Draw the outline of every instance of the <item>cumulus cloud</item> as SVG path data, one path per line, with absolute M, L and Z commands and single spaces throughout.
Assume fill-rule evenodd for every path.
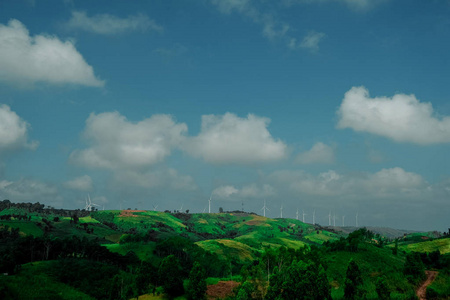
M 143 120 L 135 123 L 128 120 L 117 112 L 109 112 L 105 113 L 97 114 L 92 113 L 86 121 L 86 127 L 83 134 L 86 141 L 91 145 L 88 149 L 76 150 L 71 153 L 70 158 L 71 162 L 93 168 L 113 169 L 139 169 L 146 168 L 161 161 L 170 154 L 172 149 L 180 144 L 184 138 L 183 134 L 187 131 L 187 126 L 183 123 L 176 123 L 171 115 L 154 115 L 149 118 Z
M 207 162 L 220 164 L 227 163 L 247 163 L 266 162 L 280 160 L 286 156 L 286 144 L 279 140 L 275 140 L 271 135 L 267 129 L 270 122 L 268 118 L 260 117 L 250 114 L 245 118 L 241 118 L 231 113 L 227 113 L 224 115 L 206 115 L 202 116 L 202 122 L 201 131 L 198 136 L 190 139 L 185 143 L 184 147 L 191 155 L 201 157 Z
M 188 175 L 181 175 L 175 169 L 169 168 L 161 168 L 163 169 L 153 170 L 142 172 L 131 170 L 120 171 L 115 173 L 115 182 L 119 185 L 123 185 L 139 187 L 147 189 L 158 188 L 162 187 L 171 189 L 172 190 L 189 191 L 193 191 L 198 188 L 193 178 Z
M 159 32 L 159 33 L 163 32 L 163 27 L 159 25 L 153 20 L 149 19 L 146 15 L 142 14 L 132 15 L 125 18 L 120 18 L 116 16 L 108 14 L 100 14 L 89 17 L 84 11 L 73 11 L 71 19 L 67 22 L 67 27 L 73 29 L 78 29 L 105 35 L 110 35 L 133 31 L 145 31 L 149 30 Z
M 28 142 L 28 130 L 30 126 L 27 122 L 20 118 L 15 112 L 11 110 L 9 106 L 0 104 L 0 154 L 11 151 L 25 148 L 35 150 L 38 145 L 37 141 Z
M 57 188 L 52 185 L 38 181 L 29 179 L 21 179 L 17 181 L 10 181 L 4 180 L 0 181 L 0 192 L 4 198 L 8 199 L 14 202 L 38 202 L 44 203 L 47 205 L 51 204 L 53 205 L 62 203 L 62 199 Z
M 335 159 L 334 151 L 333 147 L 327 145 L 321 142 L 317 142 L 319 143 L 314 144 L 312 148 L 308 151 L 299 154 L 296 158 L 296 162 L 302 164 L 322 163 L 325 164 L 329 163 L 333 163 Z
M 348 128 L 361 132 L 366 132 L 386 137 L 398 142 L 406 142 L 424 145 L 428 144 L 445 143 L 450 142 L 450 116 L 439 117 L 435 114 L 431 103 L 424 103 L 419 101 L 414 95 L 396 94 L 392 98 L 384 97 L 379 97 L 371 98 L 367 89 L 363 87 L 354 87 L 346 93 L 337 113 L 339 119 L 337 127 L 341 129 Z
M 258 198 L 267 197 L 275 195 L 275 189 L 271 185 L 267 184 L 260 185 L 254 184 L 249 184 L 239 188 L 239 189 L 231 185 L 224 185 L 217 188 L 213 190 L 212 195 L 222 199 L 234 200 L 238 200 L 244 198 Z
M 406 171 L 398 167 L 393 168 L 383 169 L 373 174 L 367 173 L 352 174 L 342 175 L 333 170 L 321 173 L 315 176 L 311 174 L 301 171 L 291 171 L 287 170 L 274 172 L 271 176 L 272 179 L 279 183 L 287 184 L 291 190 L 301 193 L 310 195 L 327 196 L 345 196 L 350 198 L 355 196 L 362 197 L 369 195 L 376 198 L 388 198 L 392 196 L 405 195 L 417 195 L 417 192 L 427 186 L 426 181 L 418 174 Z
M 43 82 L 57 84 L 69 83 L 89 86 L 100 87 L 104 85 L 104 81 L 98 79 L 94 74 L 93 68 L 87 63 L 71 41 L 62 41 L 55 36 L 43 35 L 30 36 L 28 30 L 19 20 L 11 19 L 7 25 L 0 24 L 0 81 L 19 84 L 28 83 Z
M 93 187 L 93 183 L 91 177 L 88 175 L 83 175 L 85 176 L 78 177 L 72 180 L 70 180 L 64 183 L 65 187 L 75 190 L 87 192 L 87 191 L 91 191 Z

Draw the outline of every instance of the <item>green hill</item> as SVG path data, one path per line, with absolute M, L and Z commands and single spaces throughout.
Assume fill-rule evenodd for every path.
M 268 278 L 278 271 L 288 272 L 299 259 L 315 265 L 323 265 L 331 291 L 332 299 L 343 299 L 346 282 L 346 273 L 350 260 L 355 261 L 361 270 L 362 286 L 368 299 L 377 299 L 377 284 L 382 278 L 392 299 L 409 299 L 414 293 L 414 283 L 403 273 L 408 253 L 415 252 L 430 253 L 438 250 L 439 254 L 423 254 L 421 258 L 426 267 L 439 270 L 442 274 L 432 286 L 441 297 L 449 294 L 447 286 L 450 275 L 450 238 L 436 238 L 434 233 L 409 233 L 398 240 L 398 252 L 387 237 L 365 230 L 351 231 L 347 234 L 319 226 L 315 226 L 292 219 L 272 219 L 253 214 L 237 212 L 232 213 L 194 214 L 131 210 L 90 212 L 61 210 L 33 210 L 11 207 L 0 212 L 0 270 L 14 275 L 0 277 L 0 297 L 44 299 L 89 299 L 106 297 L 108 288 L 89 289 L 90 285 L 103 286 L 112 285 L 121 288 L 109 290 L 117 297 L 131 297 L 150 292 L 162 291 L 161 283 L 157 277 L 158 269 L 169 255 L 173 255 L 179 262 L 180 276 L 186 279 L 195 261 L 199 262 L 212 282 L 230 279 L 248 281 L 250 286 L 256 286 L 252 297 L 268 291 Z M 27 288 L 19 289 L 24 282 Z M 73 270 L 75 273 L 60 270 Z

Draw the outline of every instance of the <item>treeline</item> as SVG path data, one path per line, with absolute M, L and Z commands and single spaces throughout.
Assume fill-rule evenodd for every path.
M 36 213 L 46 215 L 54 215 L 64 217 L 70 217 L 76 215 L 79 217 L 84 217 L 90 215 L 91 211 L 87 211 L 83 209 L 70 210 L 68 209 L 59 209 L 49 206 L 45 207 L 45 205 L 38 202 L 34 203 L 14 203 L 7 199 L 0 201 L 0 211 L 7 209 L 15 209 L 18 211 L 25 211 L 29 213 Z M 93 211 L 96 211 L 98 209 L 93 208 Z
M 74 236 L 63 238 L 56 238 L 50 235 L 45 235 L 41 237 L 27 236 L 20 236 L 18 228 L 10 228 L 6 226 L 0 229 L 0 273 L 6 273 L 13 274 L 20 269 L 20 265 L 34 261 L 51 260 L 65 258 L 73 258 L 73 257 L 100 261 L 119 266 L 123 268 L 130 262 L 127 257 L 111 252 L 106 248 L 102 246 L 94 239 L 81 238 Z

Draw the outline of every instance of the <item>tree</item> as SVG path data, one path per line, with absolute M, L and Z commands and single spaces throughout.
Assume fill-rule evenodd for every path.
M 410 282 L 417 283 L 425 278 L 425 269 L 421 258 L 419 253 L 415 252 L 414 252 L 407 254 L 405 263 L 404 268 L 404 273 Z
M 224 212 L 222 207 L 219 207 L 219 213 L 223 213 Z
M 189 277 L 189 281 L 187 287 L 187 295 L 188 299 L 192 300 L 196 300 L 205 299 L 205 294 L 207 289 L 206 280 L 206 273 L 204 269 L 200 264 L 200 263 L 196 261 L 193 266 L 190 272 Z
M 165 293 L 171 298 L 182 295 L 184 292 L 182 276 L 182 271 L 180 267 L 180 263 L 177 258 L 173 255 L 169 255 L 163 259 L 160 266 L 158 271 L 159 279 Z
M 383 278 L 379 277 L 376 282 L 376 291 L 378 295 L 378 298 L 383 300 L 384 299 L 390 299 L 390 294 L 385 278 Z
M 351 259 L 348 267 L 346 273 L 345 286 L 344 291 L 344 295 L 345 299 L 359 299 L 363 298 L 364 292 L 361 288 L 363 283 L 363 279 L 359 267 L 355 261 Z
M 397 255 L 398 251 L 398 239 L 395 240 L 395 245 L 393 249 L 392 250 L 393 255 Z
M 287 269 L 286 272 L 280 272 L 277 267 L 274 269 L 274 273 L 270 278 L 270 282 L 267 294 L 265 299 L 318 299 L 331 299 L 331 289 L 324 269 L 321 264 L 319 264 L 311 260 L 300 261 L 298 262 L 294 260 Z

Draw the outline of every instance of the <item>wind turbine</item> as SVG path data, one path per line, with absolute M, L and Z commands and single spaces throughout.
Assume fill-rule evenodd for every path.
M 283 205 L 281 205 L 280 210 L 280 218 L 283 218 Z
M 184 204 L 182 204 L 179 210 L 180 213 L 182 213 L 183 205 Z
M 204 214 L 205 212 L 207 207 L 205 207 L 203 211 Z
M 336 226 L 336 222 L 335 224 L 336 220 L 336 216 L 334 212 L 333 223 L 334 228 Z
M 209 213 L 211 213 L 211 203 L 212 193 L 208 201 L 209 203 Z
M 86 203 L 85 210 L 90 211 L 92 211 L 93 206 L 99 206 L 98 204 L 92 203 L 91 198 L 90 200 L 90 196 L 88 193 L 88 198 L 86 199 Z
M 154 206 L 156 205 L 152 205 L 153 207 L 153 211 L 156 211 L 156 209 L 158 206 L 159 205 Z
M 302 222 L 305 223 L 305 217 L 306 213 L 305 215 L 304 210 L 302 210 Z
M 331 226 L 331 211 L 330 211 L 328 216 L 329 220 L 329 226 Z
M 266 200 L 264 200 L 264 205 L 261 210 L 263 210 L 263 216 L 266 217 L 266 210 L 270 210 L 266 207 Z
M 342 218 L 342 223 L 343 225 L 341 226 L 345 227 L 345 215 L 343 215 Z
M 299 220 L 299 211 L 297 207 L 296 215 L 296 219 Z
M 313 225 L 315 225 L 315 208 L 313 211 Z

